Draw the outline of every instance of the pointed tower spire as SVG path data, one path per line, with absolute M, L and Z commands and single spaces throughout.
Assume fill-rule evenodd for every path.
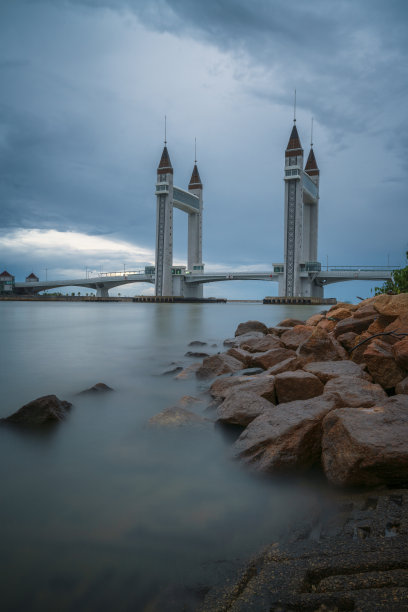
M 302 155 L 303 151 L 297 129 L 296 125 L 293 125 L 292 131 L 289 140 L 286 150 L 286 156 L 297 155 Z
M 203 187 L 200 176 L 198 171 L 197 164 L 195 164 L 192 173 L 190 181 L 188 188 L 189 190 L 196 189 L 202 189 Z
M 315 157 L 313 148 L 311 147 L 305 168 L 305 172 L 310 176 L 318 176 L 320 172 L 319 171 Z
M 197 166 L 197 148 L 196 137 L 195 140 L 195 145 L 194 166 L 188 188 L 190 190 L 199 189 L 203 189 L 203 187 Z
M 157 174 L 166 174 L 168 173 L 173 174 L 173 170 L 168 151 L 167 146 L 167 119 L 165 114 L 164 129 L 164 146 L 162 154 L 159 165 L 157 169 Z
M 167 148 L 165 144 L 162 154 L 159 165 L 157 169 L 158 174 L 164 174 L 168 173 L 173 174 L 173 169 Z
M 310 176 L 319 176 L 319 169 L 315 157 L 313 147 L 313 123 L 314 121 L 312 116 L 311 123 L 311 140 L 309 156 L 308 157 L 305 168 L 305 172 Z

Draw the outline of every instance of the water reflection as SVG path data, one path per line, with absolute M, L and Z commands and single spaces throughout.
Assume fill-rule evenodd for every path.
M 140 610 L 155 599 L 159 588 L 173 582 L 191 584 L 213 580 L 221 562 L 225 568 L 274 539 L 297 514 L 308 512 L 322 495 L 319 484 L 256 478 L 230 459 L 230 439 L 211 425 L 207 428 L 166 430 L 145 427 L 149 418 L 187 394 L 196 396 L 207 388 L 208 383 L 198 383 L 194 378 L 183 381 L 152 375 L 173 360 L 188 365 L 192 360 L 184 356 L 189 342 L 198 339 L 211 343 L 232 335 L 239 321 L 257 318 L 272 326 L 285 316 L 306 317 L 316 310 L 296 307 L 278 311 L 257 306 L 142 304 L 48 304 L 0 303 L 0 331 L 9 356 L 0 374 L 0 384 L 8 405 L 1 405 L 2 416 L 7 416 L 32 399 L 50 393 L 74 403 L 65 420 L 50 431 L 29 432 L 0 427 L 0 477 L 4 502 L 0 505 L 2 604 L 5 610 Z M 99 381 L 116 389 L 110 394 L 75 395 Z M 208 419 L 211 415 L 203 403 L 191 408 Z

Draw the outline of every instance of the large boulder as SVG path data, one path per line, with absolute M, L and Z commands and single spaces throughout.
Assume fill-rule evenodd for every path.
M 315 375 L 324 383 L 328 382 L 331 378 L 336 378 L 340 376 L 351 376 L 368 379 L 370 378 L 360 365 L 349 360 L 345 360 L 341 361 L 332 361 L 312 362 L 305 365 L 304 370 Z
M 236 456 L 256 470 L 269 473 L 291 471 L 289 470 L 304 471 L 319 462 L 321 454 L 322 419 L 336 406 L 333 398 L 322 396 L 302 401 L 296 401 L 276 406 L 271 411 L 266 411 L 250 423 L 235 443 L 234 448 Z
M 342 334 L 337 337 L 337 340 L 346 351 L 349 352 L 355 345 L 355 340 L 358 336 L 356 333 L 352 332 L 348 332 L 343 334 Z
M 245 427 L 252 421 L 261 414 L 265 412 L 269 412 L 275 408 L 273 404 L 259 395 L 251 391 L 243 391 L 239 388 L 230 391 L 226 398 L 217 409 L 217 421 L 224 424 L 235 425 Z
M 295 350 L 304 342 L 309 339 L 313 332 L 313 327 L 305 325 L 296 325 L 289 330 L 283 333 L 280 338 L 281 341 L 284 345 L 287 348 Z
M 372 338 L 372 334 L 366 330 L 362 334 L 356 335 L 352 349 L 353 350 L 349 350 L 349 355 L 354 362 L 359 364 L 365 363 L 364 357 L 364 353 L 368 346 L 368 345 Z
M 252 332 L 260 332 L 263 334 L 267 334 L 268 330 L 267 326 L 263 323 L 259 321 L 255 321 L 251 320 L 251 321 L 244 322 L 239 324 L 235 332 L 235 336 L 240 336 L 247 333 Z
M 333 411 L 325 418 L 323 424 L 322 461 L 327 478 L 335 485 L 347 486 L 408 485 L 408 395 L 397 395 L 384 401 L 380 406 L 358 410 L 344 408 Z
M 205 358 L 201 367 L 196 372 L 197 378 L 202 379 L 211 378 L 223 374 L 232 373 L 242 369 L 242 362 L 228 354 L 222 353 Z
M 324 386 L 317 376 L 311 373 L 300 370 L 290 371 L 281 373 L 275 376 L 275 386 L 277 399 L 279 403 L 291 402 L 297 400 L 305 400 L 323 394 Z
M 396 385 L 395 390 L 396 394 L 408 394 L 408 376 L 405 378 Z
M 21 407 L 20 409 L 8 417 L 0 420 L 3 423 L 25 426 L 39 426 L 59 422 L 65 419 L 67 414 L 68 409 L 73 405 L 69 402 L 61 400 L 55 395 L 46 395 L 38 398 Z
M 373 314 L 362 318 L 358 318 L 354 316 L 346 319 L 344 319 L 337 323 L 334 333 L 336 337 L 349 332 L 360 334 L 367 329 L 378 315 L 379 314 Z
M 184 426 L 199 425 L 203 425 L 207 423 L 207 421 L 198 415 L 180 406 L 175 406 L 166 408 L 159 413 L 149 419 L 148 424 L 149 426 L 160 427 L 176 428 Z
M 340 344 L 325 331 L 317 327 L 312 328 L 312 333 L 308 339 L 300 345 L 297 351 L 298 355 L 306 361 L 320 361 L 329 360 L 331 361 L 343 359 L 347 358 L 347 353 Z
M 254 332 L 249 332 L 238 336 L 233 338 L 228 338 L 223 341 L 224 346 L 238 347 L 250 340 L 257 339 L 262 339 L 266 335 L 262 332 L 256 331 L 252 331 Z
M 333 321 L 331 317 L 330 318 L 326 318 L 320 321 L 317 325 L 317 327 L 326 331 L 326 332 L 330 332 L 333 331 L 336 326 L 336 322 L 334 319 Z
M 371 317 L 373 320 L 378 318 L 378 313 L 375 309 L 373 303 L 364 306 L 360 306 L 353 314 L 354 318 L 357 319 L 361 319 L 369 317 Z
M 377 296 L 373 304 L 376 311 L 382 315 L 389 316 L 399 317 L 404 315 L 406 316 L 408 312 L 408 293 L 400 293 L 402 294 L 392 295 L 384 294 Z
M 238 347 L 231 347 L 227 352 L 227 354 L 233 357 L 242 363 L 245 367 L 249 366 L 252 360 L 252 354 L 247 351 L 242 349 Z
M 380 339 L 376 338 L 369 343 L 363 354 L 363 358 L 368 370 L 374 381 L 380 384 L 383 388 L 388 389 L 394 388 L 396 384 L 403 380 L 407 374 L 406 370 L 400 367 L 394 357 L 393 350 L 391 346 Z
M 366 407 L 370 407 L 385 401 L 387 397 L 386 393 L 380 385 L 376 384 L 357 376 L 341 376 L 330 379 L 325 385 L 324 394 L 329 394 L 335 398 L 337 407 L 351 407 L 355 408 Z
M 279 337 L 275 335 L 268 334 L 262 337 L 264 338 L 253 338 L 246 340 L 240 344 L 240 348 L 246 351 L 253 353 L 261 352 L 265 352 L 274 348 L 279 348 L 283 346 L 283 344 Z
M 300 320 L 292 318 L 288 318 L 283 320 L 277 324 L 277 327 L 293 327 L 299 325 L 304 325 L 305 321 Z
M 408 370 L 408 336 L 403 339 L 395 343 L 392 350 L 393 354 L 398 365 L 403 369 Z
M 255 367 L 260 367 L 266 370 L 279 363 L 292 357 L 296 357 L 296 353 L 292 350 L 284 348 L 277 348 L 269 350 L 263 353 L 258 354 L 253 357 L 251 365 Z
M 342 306 L 340 305 L 336 305 L 336 308 L 331 310 L 330 311 L 329 317 L 334 320 L 339 321 L 345 319 L 346 319 L 352 316 L 352 311 L 347 307 Z
M 272 375 L 276 375 L 282 372 L 291 371 L 295 370 L 300 369 L 303 364 L 302 360 L 295 355 L 281 361 L 267 369 L 265 373 Z
M 305 323 L 308 326 L 316 326 L 321 320 L 325 319 L 325 315 L 320 313 L 317 313 L 308 318 Z
M 359 304 L 353 304 L 346 302 L 337 302 L 335 305 L 331 306 L 329 310 L 327 311 L 330 317 L 332 313 L 336 311 L 341 308 L 341 309 L 345 309 L 351 312 L 355 311 L 360 307 L 361 303 Z
M 396 333 L 403 333 L 408 334 L 408 312 L 400 316 L 395 319 L 386 326 L 384 330 L 386 332 L 390 332 L 392 331 Z
M 254 376 L 237 376 L 225 377 L 217 379 L 213 382 L 210 388 L 210 394 L 217 399 L 225 399 L 232 390 L 239 388 L 239 391 L 250 391 L 264 398 L 270 402 L 276 403 L 275 384 L 275 377 L 270 375 Z

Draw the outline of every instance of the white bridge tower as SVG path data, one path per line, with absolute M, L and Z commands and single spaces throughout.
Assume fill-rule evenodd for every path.
M 203 187 L 198 170 L 196 159 L 187 192 L 173 185 L 173 170 L 165 140 L 165 144 L 157 171 L 156 195 L 157 199 L 156 236 L 155 296 L 171 296 L 176 295 L 184 297 L 202 297 L 203 293 L 202 284 L 184 283 L 184 274 L 202 274 L 204 269 L 202 261 L 202 223 L 203 201 Z M 188 246 L 187 271 L 182 267 L 173 267 L 173 206 L 188 213 Z
M 280 283 L 279 292 L 281 296 L 292 297 L 323 297 L 323 288 L 314 283 L 314 273 L 318 273 L 321 269 L 321 265 L 317 260 L 318 222 L 319 187 L 319 171 L 314 154 L 312 142 L 306 165 L 303 169 L 303 152 L 294 118 L 294 123 L 288 144 L 285 153 L 285 227 L 284 274 Z

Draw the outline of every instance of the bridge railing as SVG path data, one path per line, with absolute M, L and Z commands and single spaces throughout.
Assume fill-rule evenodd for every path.
M 364 265 L 358 266 L 329 266 L 325 268 L 327 269 L 322 268 L 322 272 L 327 271 L 392 271 L 401 267 L 399 266 L 386 266 Z
M 120 276 L 120 277 L 132 275 L 142 275 L 146 274 L 144 269 L 140 270 L 136 270 L 134 271 L 130 270 L 126 270 L 118 272 L 110 272 L 102 273 L 102 272 L 98 274 L 98 277 L 103 278 L 112 278 Z

